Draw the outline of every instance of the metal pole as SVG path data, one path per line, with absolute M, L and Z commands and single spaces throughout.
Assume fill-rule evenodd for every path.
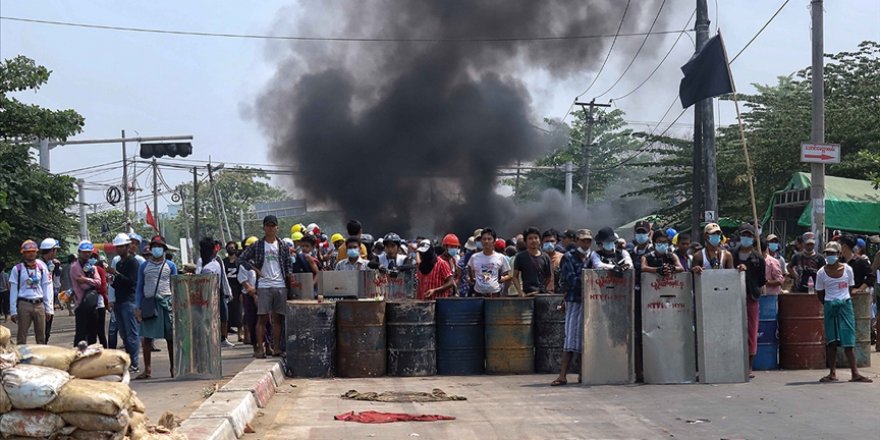
M 223 221 L 227 233 L 230 240 L 232 239 L 232 233 L 229 225 L 227 213 L 221 190 L 217 188 L 218 199 L 220 203 L 220 207 Z M 224 245 L 225 247 L 226 240 L 224 240 Z
M 244 219 L 243 210 L 239 210 L 239 215 L 240 237 L 242 243 L 245 239 L 245 234 Z
M 702 234 L 700 230 L 701 219 L 703 218 L 703 212 L 702 208 L 704 203 L 702 186 L 703 180 L 702 176 L 703 168 L 703 143 L 701 117 L 701 112 L 695 107 L 694 142 L 692 160 L 693 169 L 692 182 L 692 210 L 691 214 L 692 234 L 692 240 L 696 242 L 702 242 Z M 701 105 L 698 102 L 696 106 Z
M 85 199 L 84 180 L 82 179 L 77 179 L 76 183 L 78 191 L 78 199 L 80 222 L 80 240 L 89 240 L 89 236 L 87 220 Z
M 122 159 L 123 177 L 124 187 L 123 191 L 124 195 L 124 204 L 126 222 L 130 220 L 129 186 L 127 167 L 127 156 L 125 136 L 125 130 L 121 130 L 122 142 Z
M 39 157 L 40 165 L 45 171 L 50 172 L 50 153 L 49 140 L 44 138 L 39 140 L 38 146 L 39 150 Z
M 573 163 L 570 161 L 565 164 L 564 168 L 565 176 L 565 198 L 567 210 L 567 227 L 571 228 L 572 210 L 572 206 L 573 198 L 572 200 L 573 177 Z
M 185 191 L 180 191 L 180 197 L 182 209 L 182 213 L 184 218 L 184 226 L 186 235 L 187 243 L 187 247 L 188 255 L 192 255 L 192 241 L 189 226 L 189 222 L 187 210 L 186 208 Z
M 520 183 L 521 171 L 520 166 L 521 168 L 521 160 L 517 159 L 517 165 L 515 181 L 514 196 L 515 199 L 518 199 Z
M 705 171 L 703 175 L 704 204 L 703 210 L 715 212 L 715 218 L 718 219 L 717 173 L 716 158 L 713 98 L 708 98 L 699 102 L 695 108 L 695 115 L 700 114 L 699 123 L 695 118 L 695 123 L 701 124 L 702 146 L 702 158 Z M 710 21 L 708 17 L 707 0 L 697 0 L 695 29 L 696 33 L 696 52 L 703 48 L 709 39 L 709 31 Z
M 197 167 L 194 166 L 192 169 L 193 177 L 193 187 L 194 197 L 193 201 L 194 205 L 194 223 L 193 234 L 195 240 L 199 240 L 201 236 L 200 233 L 199 208 L 198 185 L 198 180 Z M 193 261 L 196 261 L 197 259 L 193 253 Z M 193 243 L 193 247 L 195 250 L 195 243 Z
M 208 170 L 209 183 L 211 192 L 212 194 L 214 210 L 217 215 L 218 228 L 220 233 L 220 237 L 223 242 L 226 242 L 225 235 L 222 221 L 222 217 L 220 213 L 220 208 L 216 191 L 214 183 L 213 174 L 213 168 L 210 162 L 207 166 Z
M 153 213 L 154 219 L 158 227 L 159 224 L 158 211 L 158 176 L 157 174 L 158 170 L 157 165 L 156 158 L 152 158 L 153 176 Z M 157 235 L 159 232 L 157 230 Z
M 824 71 L 823 0 L 811 0 L 812 31 L 812 122 L 811 141 L 816 144 L 821 144 L 825 142 L 824 131 Z M 812 231 L 817 238 L 817 248 L 821 250 L 825 240 L 825 171 L 824 164 L 811 163 Z

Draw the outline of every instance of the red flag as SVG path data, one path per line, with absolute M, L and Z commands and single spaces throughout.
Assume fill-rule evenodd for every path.
M 145 220 L 147 224 L 151 226 L 156 232 L 157 233 L 159 233 L 159 229 L 156 220 L 151 211 L 149 205 L 145 203 L 146 207 L 146 216 Z

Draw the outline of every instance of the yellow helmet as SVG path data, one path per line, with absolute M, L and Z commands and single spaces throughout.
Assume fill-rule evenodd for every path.
M 247 238 L 244 243 L 245 246 L 250 246 L 257 242 L 258 240 L 258 238 L 254 236 L 251 236 Z
M 301 223 L 297 223 L 292 226 L 290 232 L 291 230 L 291 234 L 300 233 L 305 229 L 305 226 Z
M 330 241 L 333 245 L 334 244 L 338 241 L 344 241 L 345 239 L 342 234 L 338 233 L 333 233 L 330 239 Z
M 291 238 L 294 242 L 302 240 L 304 236 L 301 232 L 294 232 L 293 234 L 292 232 Z

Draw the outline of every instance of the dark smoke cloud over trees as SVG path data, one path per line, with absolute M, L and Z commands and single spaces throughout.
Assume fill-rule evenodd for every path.
M 503 225 L 519 208 L 495 192 L 496 167 L 533 159 L 547 152 L 545 135 L 532 126 L 543 119 L 532 111 L 532 99 L 523 77 L 523 71 L 546 71 L 552 79 L 591 78 L 604 57 L 611 39 L 468 41 L 459 40 L 610 34 L 616 32 L 625 1 L 525 1 L 401 0 L 397 1 L 328 1 L 300 3 L 301 10 L 280 11 L 275 30 L 303 35 L 448 40 L 396 42 L 296 42 L 269 48 L 278 68 L 256 103 L 256 117 L 272 143 L 272 160 L 297 168 L 296 187 L 314 201 L 332 203 L 349 217 L 361 219 L 370 231 L 414 232 L 467 231 L 484 224 Z M 660 1 L 632 2 L 623 31 L 644 31 L 656 12 Z M 637 42 L 620 40 L 621 51 L 633 50 Z

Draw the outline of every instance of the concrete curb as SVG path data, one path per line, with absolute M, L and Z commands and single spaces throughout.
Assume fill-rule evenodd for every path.
M 258 408 L 264 408 L 275 393 L 275 388 L 283 383 L 284 377 L 279 360 L 258 359 L 253 361 L 226 384 L 199 406 L 181 425 L 175 432 L 186 435 L 190 440 L 233 440 L 241 437 L 244 433 L 245 427 L 257 416 Z

